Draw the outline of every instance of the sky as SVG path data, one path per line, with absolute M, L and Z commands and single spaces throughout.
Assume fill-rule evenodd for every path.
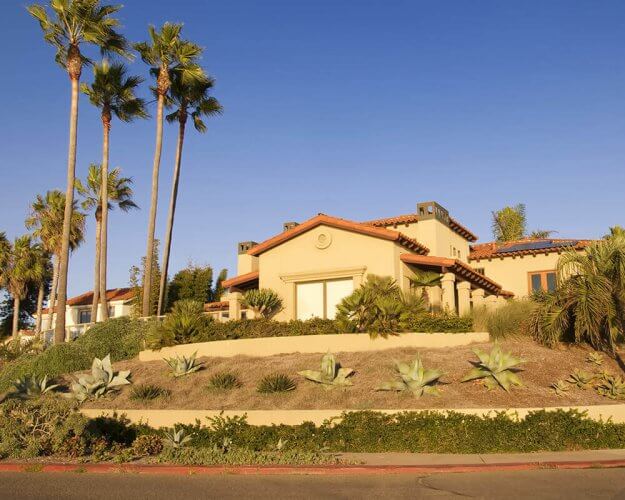
M 557 237 L 600 238 L 610 225 L 625 224 L 625 1 L 536 1 L 268 0 L 258 1 L 128 0 L 120 14 L 124 34 L 132 41 L 147 40 L 147 25 L 184 21 L 183 36 L 205 47 L 202 64 L 216 80 L 214 94 L 224 107 L 223 115 L 209 120 L 207 134 L 187 131 L 170 269 L 175 272 L 190 261 L 236 272 L 236 243 L 248 240 L 261 241 L 281 231 L 283 221 L 302 221 L 321 212 L 358 221 L 415 212 L 417 202 L 435 200 L 484 241 L 491 240 L 491 211 L 510 204 L 526 203 L 529 228 L 558 230 Z M 54 62 L 54 50 L 43 42 L 39 25 L 26 13 L 25 2 L 1 1 L 0 43 L 4 48 L 0 90 L 4 96 L 0 126 L 0 229 L 12 238 L 25 232 L 24 221 L 34 196 L 56 188 L 65 189 L 69 107 L 69 78 Z M 154 118 L 132 124 L 112 123 L 111 162 L 134 180 L 135 200 L 141 209 L 129 214 L 111 213 L 109 225 L 109 287 L 127 286 L 130 266 L 138 263 L 145 250 L 155 126 Z M 98 111 L 82 96 L 79 111 L 77 176 L 84 179 L 89 163 L 101 161 L 101 131 Z M 95 228 L 90 214 L 85 243 L 70 257 L 69 294 L 74 295 L 92 289 Z M 165 124 L 156 237 L 164 236 L 177 127 Z M 149 97 L 147 67 L 138 59 L 129 65 L 129 72 L 147 77 L 141 95 Z M 85 67 L 82 81 L 91 81 L 92 71 Z

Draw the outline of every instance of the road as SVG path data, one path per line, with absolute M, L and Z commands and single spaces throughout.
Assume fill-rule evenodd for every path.
M 15 499 L 139 499 L 219 498 L 254 499 L 258 498 L 321 499 L 382 498 L 386 500 L 398 498 L 486 498 L 519 499 L 523 498 L 544 499 L 577 498 L 625 499 L 625 469 L 589 469 L 585 470 L 542 470 L 511 472 L 451 473 L 428 475 L 391 475 L 275 476 L 237 475 L 201 476 L 65 473 L 0 473 L 0 498 Z

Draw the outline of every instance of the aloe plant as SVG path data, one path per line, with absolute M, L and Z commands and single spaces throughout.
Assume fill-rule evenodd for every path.
M 88 399 L 97 399 L 116 389 L 121 386 L 130 384 L 129 377 L 131 371 L 120 371 L 115 373 L 112 367 L 109 354 L 103 359 L 94 358 L 91 370 L 91 375 L 82 375 L 71 385 L 72 395 L 75 398 L 81 403 Z
M 561 380 L 558 380 L 550 385 L 550 389 L 551 387 L 557 396 L 564 396 L 566 392 L 568 392 L 570 387 L 567 383 Z
M 594 364 L 598 366 L 602 366 L 604 361 L 603 357 L 600 353 L 594 352 L 590 352 L 592 353 L 589 353 L 586 359 L 586 362 Z
M 464 382 L 474 380 L 483 379 L 488 391 L 500 387 L 508 393 L 513 386 L 521 386 L 522 384 L 516 372 L 520 371 L 519 365 L 525 361 L 522 358 L 514 356 L 510 353 L 503 352 L 497 343 L 492 349 L 490 353 L 485 353 L 476 348 L 474 352 L 480 361 L 471 363 L 475 366 L 461 381 Z
M 582 370 L 576 369 L 573 373 L 569 375 L 567 381 L 572 384 L 583 390 L 587 389 L 594 381 L 596 379 L 596 375 Z
M 350 386 L 354 384 L 347 378 L 354 373 L 354 370 L 350 368 L 342 368 L 340 364 L 336 360 L 333 354 L 329 352 L 323 356 L 321 362 L 321 370 L 306 370 L 298 372 L 298 374 L 314 382 L 322 384 L 327 388 L 331 388 L 335 386 Z
M 623 378 L 608 374 L 603 377 L 596 388 L 597 392 L 601 395 L 610 399 L 616 400 L 617 399 L 625 399 L 625 381 Z
M 40 378 L 35 375 L 25 375 L 18 379 L 13 383 L 14 387 L 14 392 L 13 394 L 19 398 L 26 399 L 36 398 L 41 396 L 56 389 L 59 385 L 50 383 L 46 374 L 43 378 Z
M 178 356 L 164 359 L 171 369 L 172 376 L 177 378 L 200 370 L 203 366 L 203 362 L 196 362 L 197 351 L 188 358 L 185 356 L 180 357 Z
M 420 397 L 426 394 L 438 396 L 440 393 L 437 387 L 435 387 L 436 382 L 441 378 L 444 372 L 434 369 L 426 369 L 423 364 L 419 356 L 417 356 L 412 364 L 395 361 L 395 366 L 401 380 L 386 382 L 377 387 L 376 390 L 381 391 L 411 391 L 416 397 Z
M 187 435 L 183 427 L 177 430 L 175 426 L 171 429 L 167 429 L 163 432 L 164 444 L 169 447 L 176 449 L 184 447 L 189 442 L 192 440 L 192 435 Z

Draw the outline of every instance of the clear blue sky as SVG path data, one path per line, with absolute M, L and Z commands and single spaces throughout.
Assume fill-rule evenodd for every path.
M 625 1 L 454 1 L 274 0 L 256 1 L 128 0 L 121 14 L 125 34 L 133 41 L 145 40 L 147 23 L 185 21 L 184 35 L 205 47 L 204 65 L 217 81 L 215 92 L 226 112 L 209 123 L 209 134 L 187 133 L 172 261 L 174 272 L 190 260 L 235 271 L 237 241 L 262 240 L 280 230 L 282 221 L 304 219 L 321 212 L 358 220 L 412 212 L 417 201 L 437 200 L 484 241 L 490 240 L 490 211 L 510 203 L 526 202 L 530 228 L 556 229 L 561 237 L 599 237 L 612 225 L 625 223 Z M 25 12 L 23 2 L 2 1 L 0 42 L 4 48 L 0 88 L 4 97 L 0 130 L 0 228 L 12 237 L 24 232 L 23 221 L 34 195 L 65 184 L 69 88 L 67 76 L 53 63 L 53 50 L 44 43 L 38 26 Z M 111 162 L 133 177 L 140 211 L 129 215 L 111 214 L 109 286 L 125 286 L 129 268 L 144 253 L 155 121 L 129 125 L 113 124 Z M 97 112 L 82 98 L 80 112 L 77 175 L 83 178 L 89 163 L 100 161 L 101 133 Z M 70 267 L 70 294 L 77 294 L 92 287 L 93 225 L 90 220 L 87 242 L 73 255 Z M 158 237 L 163 236 L 175 143 L 175 126 L 166 126 L 163 152 Z M 131 72 L 147 74 L 142 62 L 131 64 Z

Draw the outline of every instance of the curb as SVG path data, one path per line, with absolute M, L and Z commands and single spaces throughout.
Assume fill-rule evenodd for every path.
M 256 475 L 361 475 L 388 474 L 419 474 L 518 471 L 544 469 L 559 469 L 563 470 L 599 468 L 616 468 L 625 467 L 625 459 L 618 460 L 529 462 L 484 464 L 400 465 L 360 465 L 276 466 L 208 466 L 107 464 L 52 464 L 0 463 L 0 472 L 91 473 L 100 473 L 104 474 L 121 473 L 163 475 L 216 475 L 223 474 Z

